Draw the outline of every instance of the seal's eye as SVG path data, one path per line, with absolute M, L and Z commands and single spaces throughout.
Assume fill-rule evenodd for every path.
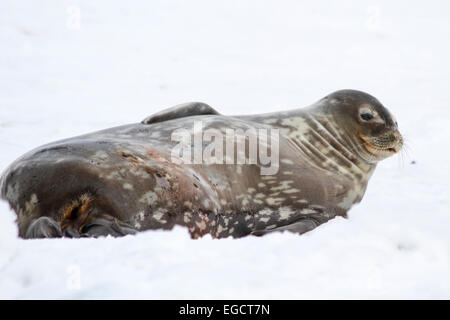
M 371 114 L 369 113 L 363 113 L 359 116 L 365 121 L 368 121 L 374 118 L 375 117 Z

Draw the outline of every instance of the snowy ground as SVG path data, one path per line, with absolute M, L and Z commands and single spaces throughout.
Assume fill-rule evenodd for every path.
M 337 219 L 301 237 L 289 234 L 276 234 L 261 238 L 214 240 L 207 238 L 192 241 L 181 227 L 171 232 L 147 232 L 134 237 L 73 240 L 66 239 L 25 241 L 17 238 L 13 215 L 5 203 L 0 203 L 0 298 L 16 299 L 41 298 L 224 298 L 450 298 L 450 167 L 449 163 L 450 79 L 450 4 L 446 1 L 342 1 L 336 2 L 312 1 L 306 4 L 299 1 L 133 1 L 133 8 L 125 1 L 19 1 L 1 0 L 0 8 L 0 170 L 29 149 L 47 142 L 116 125 L 140 121 L 146 116 L 165 107 L 188 101 L 205 101 L 225 114 L 259 113 L 304 106 L 314 102 L 328 93 L 343 88 L 361 89 L 378 97 L 396 116 L 408 146 L 403 158 L 397 156 L 381 163 L 374 174 L 363 202 L 351 210 L 349 220 Z

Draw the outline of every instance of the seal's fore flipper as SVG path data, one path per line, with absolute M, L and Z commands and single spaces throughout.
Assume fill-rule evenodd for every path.
M 200 102 L 191 102 L 178 105 L 161 111 L 148 117 L 141 122 L 144 124 L 150 124 L 162 122 L 175 119 L 193 116 L 202 115 L 220 115 L 217 111 L 210 106 L 204 103 Z

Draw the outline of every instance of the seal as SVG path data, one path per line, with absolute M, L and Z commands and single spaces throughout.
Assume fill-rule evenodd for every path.
M 302 234 L 337 216 L 344 216 L 353 205 L 361 201 L 369 180 L 378 162 L 396 153 L 402 148 L 403 140 L 394 117 L 376 98 L 364 92 L 352 90 L 340 90 L 323 98 L 309 107 L 274 113 L 242 116 L 225 116 L 203 103 L 188 103 L 160 112 L 138 123 L 108 129 L 48 144 L 31 151 L 14 162 L 3 174 L 1 180 L 1 197 L 7 200 L 17 215 L 20 236 L 24 238 L 121 236 L 145 230 L 172 229 L 176 224 L 187 227 L 193 239 L 209 234 L 214 238 L 241 237 L 248 235 L 262 235 L 276 231 L 289 231 Z M 267 137 L 258 147 L 261 151 L 265 146 L 278 160 L 273 173 L 261 174 L 268 162 L 259 161 L 250 163 L 236 161 L 240 151 L 225 155 L 226 161 L 198 162 L 188 163 L 174 150 L 181 145 L 184 151 L 195 150 L 192 141 L 174 141 L 174 132 L 189 132 L 189 137 L 197 135 L 195 127 L 200 121 L 204 130 L 214 130 L 218 134 L 227 134 L 228 130 L 246 131 L 243 141 L 249 145 L 254 135 L 264 129 L 279 133 L 269 146 Z M 209 154 L 217 161 L 221 153 L 217 149 Z M 214 145 L 219 148 L 229 142 L 225 141 Z M 244 151 L 247 160 L 252 151 Z M 204 149 L 206 143 L 200 140 L 200 144 Z

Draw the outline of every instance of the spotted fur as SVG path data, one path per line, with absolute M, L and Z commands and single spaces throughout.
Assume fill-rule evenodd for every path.
M 24 237 L 97 236 L 109 234 L 119 236 L 146 230 L 171 229 L 176 225 L 185 226 L 194 239 L 208 234 L 215 238 L 261 235 L 275 231 L 307 232 L 336 216 L 345 216 L 348 210 L 362 199 L 377 162 L 398 151 L 402 145 L 402 138 L 390 113 L 372 96 L 355 90 L 343 90 L 329 95 L 307 108 L 275 113 L 249 116 L 223 116 L 207 105 L 198 103 L 179 106 L 150 117 L 141 123 L 113 128 L 49 144 L 32 151 L 14 162 L 1 177 L 1 194 L 18 214 L 19 234 Z M 236 130 L 259 129 L 280 129 L 280 167 L 276 175 L 260 175 L 261 164 L 239 165 L 225 164 L 184 164 L 171 161 L 171 153 L 174 143 L 170 138 L 173 131 L 180 128 L 191 129 L 195 120 L 202 120 L 206 129 L 211 128 L 224 132 L 228 128 Z M 378 118 L 372 122 L 359 118 L 362 108 L 376 112 Z

